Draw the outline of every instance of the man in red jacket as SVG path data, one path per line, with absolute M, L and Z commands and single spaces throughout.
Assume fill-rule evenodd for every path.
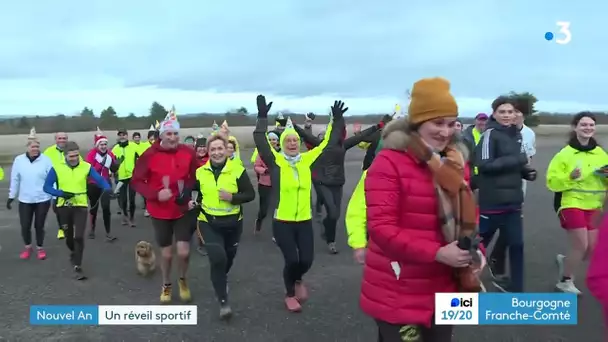
M 179 289 L 181 301 L 187 302 L 191 300 L 191 295 L 186 280 L 190 250 L 190 243 L 193 233 L 192 226 L 187 213 L 187 205 L 195 180 L 195 173 L 198 165 L 196 159 L 194 150 L 190 147 L 179 143 L 179 123 L 175 118 L 167 117 L 161 124 L 159 130 L 159 143 L 153 145 L 139 158 L 134 171 L 131 183 L 135 190 L 147 200 L 147 208 L 152 220 L 157 242 L 161 249 L 161 267 L 163 282 L 160 299 L 161 303 L 170 303 L 172 294 L 170 277 L 172 261 L 172 247 L 174 238 L 177 244 L 177 251 L 179 275 Z

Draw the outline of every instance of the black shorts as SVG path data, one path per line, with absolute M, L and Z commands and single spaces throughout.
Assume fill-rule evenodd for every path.
M 190 242 L 194 232 L 191 215 L 187 214 L 178 219 L 169 220 L 152 218 L 152 222 L 155 232 L 156 241 L 161 248 L 172 246 L 174 240 L 180 242 Z

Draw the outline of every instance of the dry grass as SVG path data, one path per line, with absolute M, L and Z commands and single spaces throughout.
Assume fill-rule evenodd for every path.
M 26 134 L 18 135 L 0 135 L 0 163 L 6 164 L 11 161 L 13 157 L 25 151 L 25 145 L 27 138 Z M 534 128 L 538 136 L 562 138 L 566 136 L 569 129 L 569 125 L 545 125 Z M 253 147 L 253 141 L 252 134 L 254 127 L 246 126 L 248 127 L 233 127 L 231 133 L 236 136 L 243 148 L 249 148 Z M 69 134 L 69 139 L 78 143 L 82 150 L 86 150 L 92 147 L 95 131 L 89 132 L 78 132 Z M 54 134 L 39 134 L 38 137 L 43 148 L 54 144 Z M 181 131 L 182 138 L 189 135 L 197 136 L 202 131 L 196 128 L 186 128 Z M 608 133 L 608 125 L 606 126 L 598 126 L 598 133 L 603 135 Z M 313 125 L 313 130 L 316 134 L 324 129 L 324 125 Z M 138 131 L 145 137 L 147 133 L 147 127 L 139 130 L 131 130 L 129 134 Z M 115 132 L 105 132 L 112 143 L 115 136 Z M 202 130 L 203 134 L 210 134 L 210 129 Z M 352 131 L 352 128 L 349 124 L 348 131 Z

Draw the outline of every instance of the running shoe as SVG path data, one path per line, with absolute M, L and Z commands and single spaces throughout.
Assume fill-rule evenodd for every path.
M 75 265 L 73 271 L 74 269 L 74 272 L 76 280 L 86 280 L 87 278 L 81 266 Z
M 186 281 L 184 278 L 180 278 L 178 283 L 179 285 L 179 292 L 180 298 L 182 302 L 190 302 L 192 298 L 191 297 L 191 293 Z
M 114 242 L 114 241 L 118 239 L 116 237 L 109 234 L 106 234 L 106 242 Z
M 297 281 L 295 285 L 295 297 L 297 298 L 300 303 L 305 302 L 308 298 L 309 296 L 307 288 L 302 281 Z
M 262 221 L 258 219 L 256 219 L 255 222 L 254 231 L 254 235 L 256 235 L 261 231 L 262 227 Z
M 286 297 L 284 301 L 285 301 L 286 308 L 291 312 L 301 312 L 302 308 L 300 303 L 296 297 Z
M 37 259 L 40 260 L 45 260 L 47 256 L 47 255 L 44 249 L 42 248 L 38 248 L 37 251 Z
M 88 238 L 91 239 L 95 239 L 96 235 L 95 237 L 95 232 L 93 230 L 88 234 Z
M 229 320 L 232 316 L 232 310 L 230 306 L 227 301 L 223 300 L 220 304 L 219 316 L 221 320 Z
M 65 233 L 63 229 L 59 228 L 58 231 L 57 235 L 57 239 L 61 240 L 65 238 Z
M 582 293 L 575 285 L 573 279 L 565 279 L 563 280 L 558 282 L 555 287 L 558 290 L 565 293 L 570 293 L 578 295 L 581 295 Z
M 161 304 L 168 304 L 171 302 L 172 298 L 172 289 L 171 284 L 165 284 L 167 285 L 163 285 L 161 291 L 160 300 Z
M 150 215 L 147 209 L 146 211 L 145 209 L 144 213 L 144 217 L 150 217 Z
M 32 253 L 32 248 L 30 247 L 26 247 L 20 254 L 20 259 L 25 260 L 29 259 Z
M 334 242 L 330 243 L 328 243 L 328 249 L 329 253 L 333 255 L 338 254 L 338 249 L 337 251 L 336 243 Z

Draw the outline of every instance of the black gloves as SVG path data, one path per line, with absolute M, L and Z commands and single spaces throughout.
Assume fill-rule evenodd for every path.
M 345 104 L 341 101 L 335 101 L 333 106 L 331 108 L 332 115 L 334 119 L 339 119 L 343 118 L 344 113 L 348 110 L 348 107 L 344 109 Z
M 75 195 L 75 194 L 70 192 L 66 192 L 64 191 L 61 197 L 65 199 L 70 199 L 74 197 Z
M 258 95 L 256 101 L 257 99 L 258 118 L 267 118 L 272 105 L 272 102 L 268 103 L 266 101 L 266 97 L 262 95 Z
M 531 167 L 529 166 L 524 166 L 523 170 L 522 171 L 522 178 L 528 181 L 535 181 L 537 177 L 537 171 Z
M 311 121 L 313 121 L 316 117 L 316 115 L 314 113 L 310 112 L 306 114 L 306 118 L 310 120 Z
M 188 189 L 184 189 L 180 195 L 176 197 L 175 202 L 176 204 L 180 206 L 187 205 L 190 200 L 190 195 L 192 191 Z
M 8 200 L 7 198 L 6 208 L 9 210 L 13 209 L 12 208 L 12 202 L 15 200 L 10 198 Z

